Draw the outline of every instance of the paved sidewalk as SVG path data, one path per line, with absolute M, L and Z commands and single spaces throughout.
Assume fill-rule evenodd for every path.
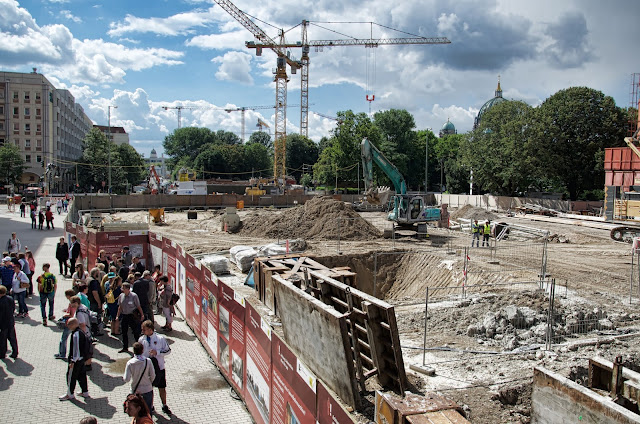
M 58 349 L 61 332 L 51 323 L 46 327 L 42 326 L 38 295 L 27 300 L 30 318 L 16 320 L 16 329 L 19 347 L 19 356 L 15 361 L 11 359 L 0 360 L 0 392 L 6 407 L 0 409 L 0 423 L 19 422 L 23 424 L 59 423 L 72 424 L 89 415 L 97 417 L 99 423 L 129 423 L 130 419 L 123 411 L 122 404 L 131 386 L 122 379 L 126 362 L 131 356 L 117 352 L 121 347 L 120 341 L 105 334 L 96 345 L 92 370 L 88 374 L 90 399 L 61 402 L 57 398 L 66 392 L 66 363 L 53 357 Z M 241 401 L 234 398 L 229 385 L 209 359 L 208 355 L 195 336 L 181 318 L 174 320 L 174 330 L 167 338 L 173 351 L 166 358 L 168 404 L 174 415 L 170 417 L 157 412 L 153 420 L 158 423 L 225 423 L 251 423 L 252 419 Z M 0 242 L 5 243 L 12 231 L 18 232 L 18 237 L 34 251 L 38 276 L 43 263 L 50 262 L 59 282 L 55 303 L 56 316 L 62 316 L 61 310 L 67 306 L 64 290 L 71 287 L 71 280 L 57 275 L 58 267 L 55 257 L 55 245 L 62 234 L 62 217 L 56 216 L 56 230 L 46 231 L 31 230 L 29 218 L 19 218 L 19 212 L 11 214 L 3 204 L 0 208 Z M 161 404 L 157 389 L 154 389 L 154 404 L 159 412 Z M 164 318 L 157 316 L 157 323 L 164 324 Z

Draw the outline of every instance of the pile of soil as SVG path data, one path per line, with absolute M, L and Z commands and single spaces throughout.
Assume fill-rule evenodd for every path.
M 466 205 L 451 213 L 450 216 L 452 220 L 456 220 L 460 218 L 469 219 L 477 219 L 480 221 L 493 220 L 497 219 L 497 215 L 482 208 L 471 206 L 473 205 Z
M 372 240 L 382 236 L 381 232 L 357 213 L 350 204 L 334 200 L 333 198 L 324 196 L 311 199 L 302 206 L 287 209 L 283 212 L 270 215 L 256 213 L 243 219 L 243 226 L 239 234 L 247 236 L 312 239 L 343 240 Z

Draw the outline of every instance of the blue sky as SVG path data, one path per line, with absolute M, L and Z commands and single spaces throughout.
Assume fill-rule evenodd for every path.
M 266 1 L 233 0 L 237 7 L 258 19 L 253 21 L 275 39 L 278 27 L 285 29 L 288 42 L 300 41 L 300 21 L 310 20 L 309 39 L 367 38 L 372 30 L 374 38 L 408 36 L 391 28 L 425 37 L 446 36 L 453 42 L 448 45 L 392 46 L 369 49 L 362 47 L 337 47 L 311 52 L 309 109 L 331 116 L 345 109 L 368 113 L 367 86 L 376 97 L 371 110 L 406 109 L 414 115 L 418 129 L 433 128 L 436 132 L 449 117 L 461 133 L 470 130 L 479 107 L 492 96 L 500 74 L 505 97 L 525 101 L 535 106 L 559 89 L 579 85 L 590 86 L 614 97 L 619 106 L 629 106 L 630 74 L 640 70 L 636 53 L 640 35 L 636 20 L 640 13 L 640 2 L 633 0 L 600 1 L 592 0 L 570 0 L 558 1 L 490 0 L 485 1 L 405 0 L 396 3 L 385 0 L 292 0 Z M 130 135 L 131 144 L 147 157 L 152 147 L 161 152 L 163 138 L 177 127 L 176 110 L 164 110 L 162 106 L 188 105 L 198 109 L 182 111 L 182 126 L 193 125 L 242 133 L 240 112 L 226 113 L 223 108 L 247 106 L 269 106 L 276 102 L 272 72 L 277 56 L 267 50 L 259 58 L 243 44 L 253 36 L 213 1 L 183 0 L 92 1 L 88 0 L 0 0 L 0 70 L 30 72 L 34 66 L 59 88 L 69 88 L 95 124 L 107 125 L 107 105 L 119 106 L 111 112 L 111 125 L 123 126 Z M 330 133 L 336 122 L 311 113 L 309 117 L 309 136 L 316 141 Z M 273 109 L 246 111 L 246 134 L 255 131 L 258 117 L 273 126 Z M 288 103 L 300 104 L 300 75 L 291 75 L 288 90 Z M 299 132 L 299 109 L 291 106 L 287 115 L 287 132 Z M 348 23 L 344 22 L 374 22 L 379 25 Z M 290 52 L 299 58 L 299 51 Z

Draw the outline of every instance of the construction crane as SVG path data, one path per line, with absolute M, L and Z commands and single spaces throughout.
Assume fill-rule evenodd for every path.
M 314 47 L 317 52 L 325 47 L 350 46 L 363 46 L 366 48 L 376 48 L 382 45 L 414 45 L 437 44 L 450 44 L 451 42 L 447 37 L 420 37 L 398 38 L 386 38 L 374 39 L 373 37 L 366 39 L 360 39 L 356 38 L 337 40 L 316 40 L 308 41 L 307 30 L 310 22 L 304 19 L 301 26 L 302 28 L 302 41 L 294 43 L 282 43 L 277 46 L 281 49 L 298 48 L 302 48 L 301 71 L 301 108 L 300 133 L 305 136 L 308 136 L 308 118 L 309 94 L 308 90 L 309 80 L 309 70 L 310 60 L 309 56 L 310 48 Z M 252 49 L 256 49 L 256 55 L 264 48 L 270 48 L 270 43 L 262 43 L 246 42 L 246 47 Z M 369 98 L 367 95 L 367 101 L 372 101 L 374 97 Z
M 286 155 L 286 125 L 287 85 L 288 79 L 286 65 L 290 65 L 292 74 L 294 74 L 302 67 L 302 63 L 291 58 L 284 48 L 280 46 L 284 43 L 284 31 L 280 29 L 279 38 L 279 42 L 277 42 L 270 37 L 243 12 L 239 9 L 229 0 L 214 0 L 218 5 L 252 33 L 255 38 L 261 43 L 261 48 L 256 49 L 256 55 L 260 56 L 262 54 L 262 47 L 271 49 L 277 54 L 277 65 L 275 73 L 276 92 L 275 111 L 275 132 L 274 155 L 274 176 L 277 181 L 284 183 Z
M 162 106 L 162 109 L 167 110 L 173 109 L 177 110 L 178 127 L 176 128 L 180 129 L 181 127 L 181 112 L 183 109 L 192 110 L 201 109 L 201 107 L 195 106 L 185 106 L 179 105 L 177 106 Z
M 229 108 L 223 109 L 228 113 L 239 111 L 241 112 L 241 138 L 243 144 L 245 141 L 245 114 L 246 110 L 254 110 L 269 109 L 273 109 L 275 106 L 242 106 L 244 107 Z
M 343 120 L 337 117 L 335 117 L 327 115 L 314 111 L 313 112 L 314 114 L 324 118 L 329 119 L 335 121 L 339 124 L 340 124 L 344 121 Z
M 258 118 L 256 127 L 260 130 L 258 131 L 263 131 L 263 127 L 269 128 L 269 134 L 270 132 L 270 126 L 265 122 L 259 118 Z

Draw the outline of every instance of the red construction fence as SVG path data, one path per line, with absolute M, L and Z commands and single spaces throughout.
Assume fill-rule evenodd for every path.
M 134 247 L 141 251 L 148 266 L 159 264 L 180 297 L 177 307 L 202 344 L 223 374 L 241 397 L 256 422 L 260 424 L 274 423 L 327 424 L 354 424 L 353 420 L 330 391 L 315 376 L 288 345 L 274 332 L 272 327 L 260 312 L 261 308 L 257 299 L 244 297 L 230 286 L 219 280 L 216 275 L 186 252 L 176 243 L 155 233 L 144 231 L 123 231 L 105 232 L 85 231 L 82 226 L 66 223 L 68 237 L 75 234 L 81 244 L 83 257 L 89 263 L 94 263 L 98 250 L 103 249 L 108 253 L 117 252 L 124 246 Z

